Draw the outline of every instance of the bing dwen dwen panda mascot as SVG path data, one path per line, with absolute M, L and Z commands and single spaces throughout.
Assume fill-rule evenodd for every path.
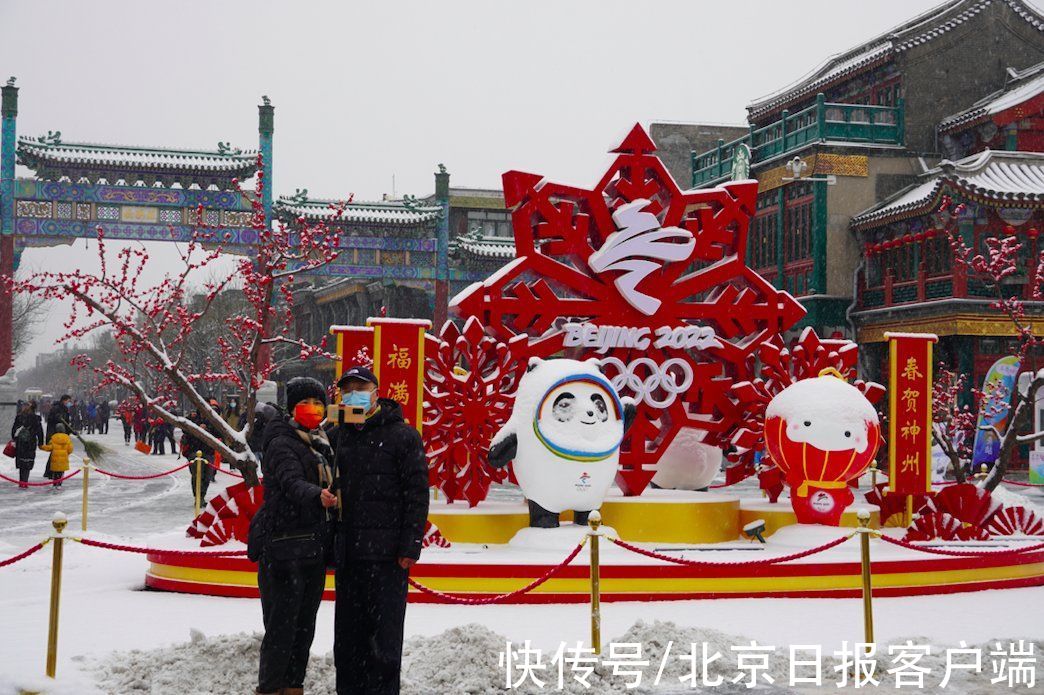
M 527 373 L 520 379 L 512 415 L 490 443 L 489 464 L 499 469 L 514 461 L 514 474 L 528 501 L 531 527 L 558 528 L 560 512 L 573 509 L 575 524 L 586 524 L 589 512 L 600 507 L 615 477 L 618 468 L 620 444 L 637 411 L 632 399 L 622 399 L 599 369 L 597 360 L 579 361 L 567 359 L 544 360 L 532 358 Z

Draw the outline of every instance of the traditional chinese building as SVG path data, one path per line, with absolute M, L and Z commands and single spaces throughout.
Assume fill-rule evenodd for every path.
M 482 281 L 514 257 L 514 244 L 510 212 L 506 209 L 502 190 L 448 186 L 448 193 L 448 242 L 450 275 L 449 294 L 451 298 L 475 281 Z M 436 194 L 424 198 L 426 204 L 436 204 Z
M 841 332 L 853 338 L 857 332 L 856 274 L 863 261 L 863 245 L 850 229 L 853 218 L 913 183 L 946 154 L 946 143 L 973 151 L 970 137 L 945 129 L 955 114 L 969 113 L 961 123 L 978 123 L 990 95 L 998 98 L 1013 74 L 1025 86 L 1037 72 L 1031 67 L 1044 59 L 1044 17 L 1022 0 L 951 0 L 823 63 L 799 80 L 749 104 L 746 133 L 731 140 L 721 139 L 711 147 L 691 152 L 691 182 L 694 187 L 710 187 L 731 177 L 738 150 L 749 157 L 750 176 L 760 181 L 757 213 L 748 238 L 748 261 L 766 278 L 799 298 L 809 312 L 804 322 L 825 334 Z M 1018 118 L 996 126 L 1005 133 L 980 132 L 979 136 L 1035 144 L 1038 126 Z M 662 126 L 657 143 L 662 148 L 671 150 L 670 127 Z M 675 177 L 685 176 L 685 168 L 674 164 Z

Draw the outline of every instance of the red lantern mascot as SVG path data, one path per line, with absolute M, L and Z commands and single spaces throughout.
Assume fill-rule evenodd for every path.
M 835 369 L 822 371 L 818 377 L 801 380 L 787 387 L 774 397 L 767 407 L 764 428 L 766 447 L 772 459 L 785 474 L 791 490 L 791 503 L 799 522 L 838 526 L 845 508 L 855 499 L 846 482 L 863 473 L 874 458 L 881 443 L 880 422 L 874 407 L 857 388 L 847 383 Z

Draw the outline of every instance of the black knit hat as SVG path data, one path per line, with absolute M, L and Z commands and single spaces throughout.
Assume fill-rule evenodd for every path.
M 321 400 L 324 406 L 327 404 L 327 397 L 326 390 L 319 381 L 309 377 L 295 377 L 287 382 L 285 387 L 287 408 L 288 412 L 292 412 L 295 406 L 301 401 L 308 398 L 315 398 Z

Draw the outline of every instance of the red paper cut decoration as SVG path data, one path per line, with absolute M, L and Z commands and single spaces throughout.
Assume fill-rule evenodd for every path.
M 490 440 L 510 416 L 518 380 L 526 367 L 524 336 L 505 343 L 486 335 L 479 320 L 471 317 L 460 331 L 452 321 L 442 327 L 439 345 L 427 355 L 425 387 L 427 405 L 425 413 L 424 438 L 428 452 L 430 483 L 442 490 L 450 502 L 463 499 L 472 507 L 485 499 L 491 482 L 503 482 L 508 475 L 507 469 L 496 470 L 486 464 Z
M 593 190 L 550 182 L 537 175 L 514 171 L 503 174 L 505 200 L 512 213 L 517 258 L 483 283 L 473 285 L 451 302 L 460 316 L 480 318 L 496 337 L 505 342 L 516 336 L 530 335 L 529 353 L 545 358 L 565 349 L 570 357 L 598 357 L 619 391 L 638 400 L 638 416 L 623 445 L 617 482 L 626 495 L 639 495 L 655 473 L 655 464 L 682 427 L 706 430 L 706 443 L 721 445 L 742 414 L 728 394 L 732 382 L 751 378 L 750 357 L 757 346 L 793 326 L 806 312 L 790 294 L 776 289 L 745 264 L 747 231 L 756 208 L 757 182 L 730 182 L 713 189 L 683 192 L 654 153 L 655 145 L 638 124 L 613 152 L 618 155 Z

